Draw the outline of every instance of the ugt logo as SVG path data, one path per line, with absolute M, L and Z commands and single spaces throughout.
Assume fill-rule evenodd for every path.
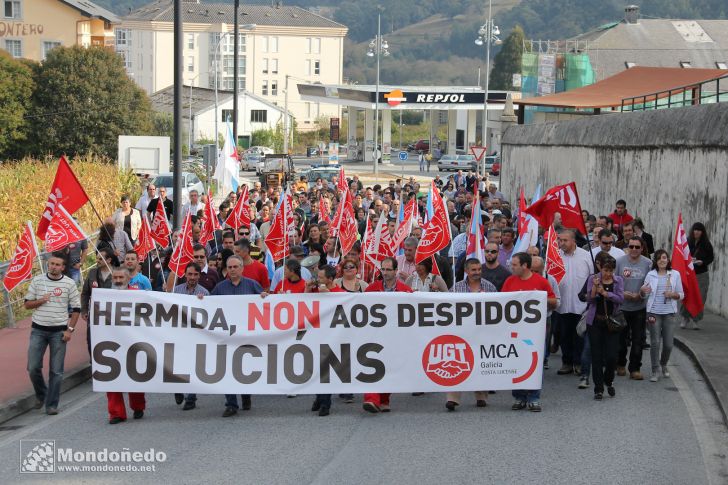
M 460 337 L 452 335 L 441 335 L 430 342 L 423 351 L 422 360 L 423 370 L 432 381 L 441 386 L 453 386 L 464 382 L 471 374 L 474 363 L 473 351 L 468 343 Z

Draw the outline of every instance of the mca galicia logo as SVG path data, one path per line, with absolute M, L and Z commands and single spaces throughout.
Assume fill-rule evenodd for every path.
M 432 340 L 425 348 L 422 357 L 422 364 L 425 374 L 435 383 L 442 386 L 453 386 L 464 382 L 471 374 L 474 364 L 474 357 L 472 349 L 468 343 L 460 337 L 452 335 L 442 335 Z
M 20 461 L 21 459 L 20 473 L 55 473 L 55 440 L 20 440 Z

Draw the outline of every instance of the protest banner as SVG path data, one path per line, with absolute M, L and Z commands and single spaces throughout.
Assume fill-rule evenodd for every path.
M 383 392 L 429 392 L 541 388 L 546 312 L 546 293 L 540 292 L 456 294 L 420 293 L 311 294 L 256 296 L 210 296 L 202 299 L 192 296 L 153 292 L 108 290 L 95 288 L 91 307 L 93 382 L 94 391 L 230 394 L 305 394 Z

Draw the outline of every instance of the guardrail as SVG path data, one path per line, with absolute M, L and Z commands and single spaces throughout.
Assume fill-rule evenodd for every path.
M 622 99 L 620 112 L 641 111 L 713 103 L 728 102 L 728 74 L 715 79 L 695 84 L 686 85 L 668 90 L 655 92 L 639 96 Z M 721 83 L 724 87 L 721 93 Z
M 14 300 L 11 293 L 6 290 L 4 286 L 0 286 L 3 296 L 3 301 L 2 308 L 7 320 L 4 328 L 15 328 L 16 322 L 14 307 L 18 307 L 20 302 L 24 300 L 23 295 L 17 296 Z M 4 261 L 0 263 L 0 280 L 4 277 L 10 264 L 10 261 Z M 82 280 L 84 275 L 95 266 L 95 261 L 93 264 L 81 268 Z M 99 232 L 98 231 L 88 236 L 86 240 L 95 240 L 98 236 Z M 50 253 L 43 251 L 40 256 L 43 261 L 47 260 L 50 254 Z M 22 287 L 20 286 L 11 292 L 15 294 L 19 294 L 21 292 L 17 290 Z

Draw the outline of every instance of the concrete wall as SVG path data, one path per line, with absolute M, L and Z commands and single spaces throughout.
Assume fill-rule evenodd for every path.
M 654 235 L 656 248 L 672 249 L 672 240 L 678 212 L 682 211 L 686 231 L 696 221 L 704 221 L 717 256 L 711 270 L 711 283 L 707 303 L 709 309 L 728 317 L 728 300 L 726 290 L 728 282 L 728 223 L 728 103 L 637 113 L 609 114 L 571 121 L 511 127 L 504 133 L 502 185 L 510 193 L 516 194 L 516 187 L 524 186 L 526 193 L 532 193 L 539 182 L 546 187 L 575 180 L 583 208 L 597 215 L 611 213 L 616 199 L 625 198 L 630 213 L 642 217 L 648 232 Z

